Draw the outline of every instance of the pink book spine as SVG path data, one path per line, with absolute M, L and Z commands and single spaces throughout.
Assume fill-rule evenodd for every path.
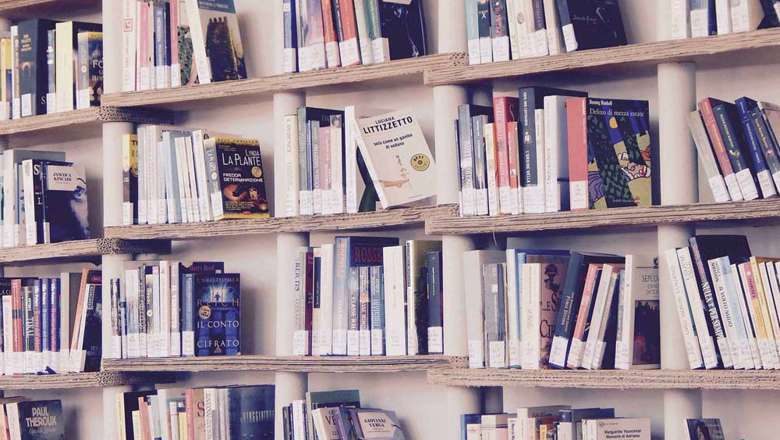
M 589 209 L 588 176 L 587 137 L 586 98 L 573 97 L 566 99 L 567 127 L 568 150 L 569 158 L 570 202 L 571 210 Z
M 518 122 L 514 121 L 507 124 L 508 150 L 508 158 L 509 186 L 513 189 L 519 188 L 519 147 L 518 126 Z

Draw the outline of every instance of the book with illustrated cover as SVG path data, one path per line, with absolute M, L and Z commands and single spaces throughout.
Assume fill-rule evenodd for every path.
M 205 146 L 206 170 L 209 177 L 208 186 L 215 220 L 243 218 L 263 218 L 269 216 L 269 206 L 265 186 L 265 179 L 259 143 L 254 139 L 214 136 L 205 140 Z
M 424 200 L 435 195 L 436 187 L 435 163 L 429 147 L 415 116 L 411 113 L 404 111 L 396 112 L 352 121 L 348 121 L 356 126 L 359 147 L 382 205 L 385 209 Z
M 55 29 L 55 22 L 43 19 L 33 19 L 23 21 L 18 24 L 19 36 L 19 46 L 18 50 L 21 104 L 21 116 L 30 116 L 46 114 L 47 110 L 46 99 L 48 88 L 48 64 L 47 59 L 48 31 Z
M 79 75 L 79 66 L 78 62 L 79 48 L 78 35 L 85 32 L 102 32 L 102 25 L 100 24 L 69 21 L 56 24 L 55 33 L 56 47 L 55 51 L 56 67 L 56 99 L 57 111 L 69 111 L 77 108 L 78 100 L 77 79 Z
M 388 43 L 390 60 L 402 59 L 427 55 L 426 35 L 422 0 L 379 0 L 379 12 L 381 19 L 381 29 L 382 37 Z
M 406 438 L 395 412 L 386 410 L 363 408 L 351 408 L 347 410 L 349 414 L 351 425 L 354 430 L 354 438 L 357 440 L 403 440 Z
M 721 426 L 720 419 L 686 419 L 685 422 L 690 440 L 725 440 L 725 435 Z
M 195 356 L 236 355 L 240 354 L 240 274 L 210 273 L 195 273 L 194 278 L 194 290 L 196 306 L 196 337 Z
M 248 386 L 228 387 L 227 392 L 227 407 L 229 415 L 228 426 L 229 438 L 240 439 L 274 440 L 274 409 L 275 389 L 274 385 L 257 385 L 255 386 Z
M 46 163 L 44 167 L 44 225 L 44 237 L 47 243 L 54 243 L 63 241 L 87 239 L 91 237 L 88 219 L 88 210 L 87 187 L 84 167 L 71 163 Z
M 610 207 L 641 206 L 649 206 L 653 204 L 652 169 L 654 147 L 649 130 L 649 105 L 647 101 L 589 98 L 587 111 L 588 172 L 590 207 L 598 209 Z
M 194 59 L 194 52 L 192 34 L 191 28 L 189 22 L 186 3 L 191 2 L 196 0 L 178 0 L 179 4 L 179 20 L 175 35 L 173 37 L 177 38 L 178 54 L 178 64 L 180 72 L 180 82 L 182 86 L 198 84 L 198 74 Z
M 342 425 L 339 432 L 350 432 L 344 425 L 344 419 L 348 408 L 361 408 L 359 390 L 334 390 L 332 391 L 306 392 L 306 397 L 304 410 L 307 415 L 304 429 L 308 434 L 305 438 L 312 440 L 316 438 L 314 423 L 311 415 L 316 409 L 323 408 L 339 408 L 342 414 L 338 423 Z
M 658 259 L 651 256 L 627 255 L 625 263 L 625 273 L 621 275 L 621 281 L 618 302 L 617 333 L 615 351 L 615 369 L 641 369 L 660 368 L 660 327 Z
M 78 43 L 78 63 L 79 73 L 76 77 L 77 103 L 77 109 L 89 108 L 91 106 L 100 106 L 101 98 L 104 89 L 103 80 L 103 34 L 100 32 L 82 32 L 77 35 Z
M 137 135 L 131 134 L 123 135 L 122 148 L 123 197 L 123 224 L 127 225 L 138 224 L 138 140 Z
M 236 8 L 233 0 L 188 0 L 186 5 L 192 38 L 194 60 L 198 75 L 198 79 L 201 84 L 206 84 L 219 81 L 245 79 L 247 75 L 244 57 L 244 49 L 242 43 Z
M 557 0 L 558 11 L 565 44 L 567 52 L 582 50 L 602 48 L 626 45 L 627 41 L 620 10 L 618 0 Z
M 7 408 L 11 438 L 26 440 L 65 440 L 65 426 L 61 400 L 47 400 L 45 401 L 22 401 L 8 404 Z

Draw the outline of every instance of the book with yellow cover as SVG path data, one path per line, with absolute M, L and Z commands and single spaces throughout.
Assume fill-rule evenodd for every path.
M 215 220 L 249 218 L 262 218 L 269 217 L 269 207 L 264 180 L 264 174 L 259 143 L 256 139 L 225 136 L 215 136 L 205 140 L 204 144 L 210 199 Z

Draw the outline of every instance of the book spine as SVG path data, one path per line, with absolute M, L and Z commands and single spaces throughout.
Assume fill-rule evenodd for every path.
M 724 140 L 715 117 L 711 100 L 705 99 L 699 103 L 699 108 L 708 134 L 709 134 L 713 149 L 726 184 L 731 200 L 736 201 L 744 200 L 742 193 L 735 174 L 731 164 Z
M 714 200 L 719 203 L 731 201 L 725 181 L 718 168 L 714 153 L 702 119 L 701 114 L 698 110 L 690 112 L 688 124 L 697 149 L 698 157 L 705 171 L 707 178 Z M 780 162 L 778 162 L 778 169 L 780 172 Z
M 504 273 L 502 264 L 490 264 L 484 266 L 483 273 L 484 283 L 485 325 L 485 340 L 487 344 L 487 366 L 491 368 L 506 368 L 507 364 L 506 359 L 506 346 L 504 324 L 505 315 L 504 290 Z
M 188 17 L 188 22 L 191 24 L 190 29 L 192 37 L 193 51 L 193 57 L 198 74 L 198 80 L 200 84 L 208 84 L 212 82 L 212 78 L 211 65 L 207 54 L 206 43 L 203 26 L 201 24 L 199 1 L 187 1 Z
M 423 296 L 417 294 L 421 289 L 419 276 L 419 266 L 420 263 L 416 257 L 416 250 L 417 245 L 415 241 L 407 241 L 403 246 L 403 257 L 402 261 L 405 284 L 406 322 L 406 353 L 411 356 L 420 354 L 420 343 L 416 317 L 418 307 L 420 307 L 419 300 Z
M 374 64 L 375 62 L 372 49 L 372 41 L 370 37 L 369 20 L 369 12 L 366 8 L 364 1 L 358 0 L 354 0 L 354 8 L 359 48 L 362 64 Z
M 88 50 L 86 55 L 87 63 L 87 70 L 86 80 L 84 83 L 84 88 L 81 92 L 83 105 L 87 108 L 91 106 L 98 107 L 100 106 L 103 87 L 103 71 L 102 48 L 103 44 L 101 32 L 88 32 L 86 37 Z
M 26 243 L 31 244 L 38 244 L 38 239 L 35 215 L 35 197 L 27 197 L 24 205 L 25 225 Z M 35 178 L 33 170 L 34 166 L 34 161 L 30 159 L 22 162 L 22 188 L 28 195 L 32 195 L 34 192 L 34 180 Z M 37 167 L 41 167 L 39 163 Z
M 182 339 L 182 356 L 187 357 L 195 355 L 195 334 L 194 330 L 195 320 L 195 311 L 194 274 L 186 273 L 182 275 L 182 315 L 181 319 Z
M 371 296 L 370 300 L 371 308 L 371 355 L 385 355 L 385 351 L 384 347 L 385 341 L 385 317 L 383 271 L 383 266 L 371 266 L 370 271 L 370 286 Z
M 432 251 L 427 253 L 426 258 L 428 289 L 428 319 L 427 338 L 428 354 L 444 354 L 443 315 L 443 298 L 441 265 L 441 252 L 437 251 Z
M 371 316 L 370 268 L 367 266 L 362 266 L 359 271 L 359 296 L 358 300 L 359 304 L 359 354 L 362 356 L 371 356 L 371 324 L 370 320 Z
M 730 281 L 735 293 L 734 297 L 737 299 L 737 305 L 742 316 L 747 337 L 753 368 L 760 369 L 765 367 L 759 349 L 756 329 L 748 307 L 751 304 L 746 284 L 743 278 L 743 274 L 740 268 L 737 264 L 730 264 L 730 277 L 726 276 Z
M 473 163 L 475 194 L 475 211 L 476 215 L 486 215 L 489 213 L 488 200 L 487 177 L 486 150 L 484 127 L 488 118 L 484 115 L 471 117 L 472 133 L 472 141 L 474 164 Z M 518 191 L 518 203 L 521 207 L 521 191 Z
M 690 3 L 690 15 L 689 19 L 690 27 L 690 36 L 694 38 L 705 37 L 710 35 L 710 0 L 692 0 Z
M 77 58 L 76 63 L 77 69 L 75 91 L 76 89 L 76 109 L 83 109 L 89 107 L 89 66 L 90 62 L 89 33 L 84 32 L 77 34 Z
M 19 29 L 18 24 L 10 27 L 12 46 L 12 67 L 11 71 L 12 83 L 12 102 L 11 106 L 13 119 L 17 119 L 21 118 L 20 78 L 20 52 Z
M 533 13 L 533 24 L 532 43 L 534 50 L 534 54 L 537 56 L 545 56 L 549 54 L 549 50 L 547 36 L 545 14 L 543 0 L 532 0 L 531 4 Z
M 463 254 L 464 286 L 464 290 L 474 293 L 466 296 L 466 326 L 468 338 L 468 346 L 469 368 L 485 368 L 484 345 L 484 337 L 485 339 L 484 327 L 485 319 L 483 301 L 484 290 L 483 279 L 483 265 L 486 261 L 480 258 L 480 251 L 468 251 Z
M 537 161 L 536 145 L 537 141 L 536 131 L 537 125 L 535 111 L 535 91 L 531 88 L 524 88 L 520 90 L 520 124 L 522 128 L 523 136 L 522 134 L 521 179 L 523 189 L 524 211 L 528 213 L 535 211 L 530 201 L 534 196 L 534 187 L 539 186 L 538 171 L 536 167 Z
M 47 30 L 47 46 L 46 59 L 47 75 L 46 104 L 45 112 L 49 114 L 57 112 L 56 99 L 56 34 L 54 29 Z
M 321 0 L 321 6 L 323 21 L 323 28 L 325 43 L 326 64 L 328 68 L 339 67 L 341 64 L 339 46 L 339 41 L 336 34 L 335 16 L 333 13 L 333 9 L 332 2 L 338 2 L 338 0 Z
M 492 20 L 491 32 L 493 59 L 496 62 L 509 61 L 511 57 L 510 52 L 509 30 L 508 21 L 506 0 L 494 0 L 490 2 L 491 6 L 491 14 Z
M 717 27 L 717 35 L 724 35 L 732 32 L 732 28 L 730 6 L 730 0 L 715 0 L 716 7 Z
M 549 362 L 552 367 L 565 368 L 571 338 L 576 317 L 575 311 L 578 311 L 581 298 L 581 292 L 577 292 L 579 277 L 580 267 L 583 260 L 582 255 L 578 253 L 573 253 L 570 258 L 569 264 L 559 300 L 558 310 L 556 314 L 553 337 L 550 351 Z
M 565 101 L 564 97 L 549 96 L 544 98 L 543 120 L 544 136 L 544 174 L 544 212 L 557 212 L 561 210 L 561 200 L 562 194 L 558 182 L 566 180 L 566 175 L 560 172 L 559 161 L 559 152 L 567 153 L 566 147 L 561 145 L 562 141 L 561 135 L 566 129 L 564 124 L 566 116 L 564 106 Z M 565 186 L 568 188 L 568 181 Z
M 544 0 L 545 17 L 546 25 L 546 29 L 549 51 L 549 55 L 560 55 L 564 50 L 564 44 L 560 27 L 559 17 L 558 16 L 556 6 L 556 0 Z
M 372 44 L 372 54 L 374 63 L 381 63 L 390 61 L 390 55 L 389 38 L 387 38 L 388 32 L 382 28 L 382 7 L 383 2 L 376 0 L 366 0 L 366 9 L 369 15 L 369 34 Z
M 350 267 L 348 278 L 348 295 L 349 301 L 348 316 L 347 339 L 347 355 L 352 356 L 358 356 L 360 352 L 359 340 L 360 320 L 360 268 L 356 267 Z
M 131 92 L 136 90 L 137 64 L 136 54 L 137 48 L 138 21 L 136 14 L 138 9 L 137 0 L 122 0 L 123 15 L 122 28 L 122 92 Z
M 285 138 L 284 154 L 285 158 L 285 200 L 283 216 L 287 217 L 291 217 L 299 215 L 300 202 L 299 195 L 300 188 L 299 183 L 299 176 L 298 133 L 298 119 L 297 115 L 287 115 L 284 120 Z
M 330 160 L 330 178 L 329 213 L 334 214 L 342 214 L 345 210 L 345 179 L 344 160 L 345 156 L 344 145 L 344 117 L 341 115 L 331 116 L 331 123 L 329 149 L 331 157 Z
M 481 64 L 479 33 L 477 11 L 477 0 L 464 0 L 465 4 L 466 23 L 468 58 L 469 64 Z M 516 23 L 516 20 L 510 20 L 509 24 L 510 28 L 510 36 L 513 34 L 512 29 L 512 22 Z M 511 44 L 512 52 L 513 54 L 515 50 L 515 46 Z M 511 9 L 510 10 L 510 16 L 512 16 Z
M 766 295 L 766 291 L 770 286 L 765 287 L 761 275 L 760 264 L 755 257 L 751 257 L 749 265 L 746 269 L 748 276 L 752 278 L 751 297 L 755 291 L 754 309 L 757 316 L 761 317 L 756 319 L 758 323 L 763 325 L 766 337 L 765 350 L 768 354 L 767 358 L 772 368 L 776 369 L 780 368 L 780 361 L 776 347 L 773 327 L 768 306 L 768 299 Z
M 711 322 L 706 319 L 704 312 L 706 305 L 703 300 L 704 294 L 700 291 L 696 281 L 692 260 L 688 247 L 677 250 L 678 260 L 681 272 L 693 318 L 696 333 L 698 337 L 704 362 L 705 368 L 710 369 L 719 367 L 719 362 L 713 339 L 713 334 L 710 328 Z
M 155 47 L 155 85 L 157 89 L 171 88 L 171 83 L 170 79 L 171 73 L 170 32 L 170 3 L 166 2 L 155 2 L 154 7 L 154 25 Z
M 724 142 L 725 147 L 729 155 L 730 161 L 743 197 L 746 200 L 753 200 L 759 197 L 754 178 L 741 150 L 740 141 L 737 136 L 737 132 L 734 127 L 729 113 L 725 105 L 716 105 L 713 109 L 713 113 Z
M 758 351 L 763 367 L 767 369 L 773 369 L 777 366 L 773 361 L 773 357 L 772 348 L 769 343 L 769 337 L 765 321 L 761 312 L 761 303 L 750 261 L 737 265 L 742 283 L 743 289 L 746 299 L 746 307 L 750 321 L 753 329 Z
M 474 215 L 476 212 L 476 203 L 474 191 L 474 179 L 473 175 L 474 171 L 473 161 L 472 128 L 470 112 L 470 106 L 466 104 L 459 106 L 458 113 L 458 128 L 460 173 L 461 193 L 462 207 L 463 215 Z
M 693 326 L 693 318 L 691 314 L 691 307 L 688 302 L 684 283 L 676 249 L 670 249 L 664 252 L 672 284 L 673 291 L 676 303 L 678 316 L 680 320 L 681 327 L 683 334 L 683 341 L 685 345 L 690 369 L 696 369 L 704 367 L 701 348 L 697 339 L 697 333 Z
M 571 210 L 581 210 L 588 209 L 590 205 L 588 186 L 588 157 L 587 134 L 587 98 L 567 98 L 566 101 L 568 158 L 569 172 L 569 194 Z
M 311 156 L 312 182 L 312 190 L 313 212 L 315 214 L 323 214 L 322 207 L 322 182 L 320 177 L 322 166 L 320 159 L 320 123 L 317 121 L 309 121 L 309 137 Z
M 689 17 L 689 0 L 672 0 L 670 7 L 670 37 L 673 39 L 685 39 L 690 37 Z
M 734 368 L 752 368 L 753 364 L 743 320 L 737 304 L 737 298 L 731 287 L 728 279 L 730 268 L 727 257 L 720 257 L 707 262 L 712 281 L 712 286 L 722 318 L 723 327 L 728 339 L 728 343 Z
M 211 212 L 215 221 L 221 220 L 224 216 L 224 208 L 222 202 L 222 196 L 219 179 L 219 171 L 217 145 L 213 142 L 204 142 L 204 152 L 206 172 L 209 177 L 208 182 L 208 192 L 210 195 L 210 204 Z M 199 217 L 195 214 L 195 221 L 199 221 Z M 193 183 L 191 178 L 191 187 Z
M 169 23 L 167 39 L 169 46 L 168 57 L 170 84 L 171 87 L 182 87 L 182 82 L 180 55 L 181 49 L 179 45 L 179 41 L 178 34 L 181 21 L 181 0 L 169 0 Z
M 505 261 L 506 273 L 506 314 L 507 324 L 508 366 L 511 368 L 521 368 L 521 335 L 522 331 L 521 324 L 522 320 L 520 315 L 522 308 L 520 304 L 521 298 L 521 269 L 523 268 L 518 266 L 519 260 L 516 249 L 507 249 Z
M 309 334 L 307 330 L 306 321 L 307 296 L 306 285 L 306 264 L 308 248 L 300 248 L 298 252 L 297 257 L 293 262 L 293 278 L 292 283 L 295 306 L 294 323 L 295 321 L 295 330 L 293 334 L 293 355 L 300 356 L 308 356 L 310 352 Z
M 335 240 L 335 248 L 333 294 L 333 355 L 347 355 L 347 330 L 349 326 L 349 306 L 350 302 L 349 295 L 349 239 L 345 237 L 337 237 Z
M 298 68 L 297 52 L 298 44 L 297 22 L 298 18 L 296 10 L 296 0 L 283 0 L 284 43 L 283 58 L 283 72 L 288 73 L 292 73 L 297 72 Z
M 337 0 L 339 8 L 341 22 L 342 36 L 339 44 L 342 66 L 348 66 L 361 64 L 361 48 L 358 42 L 358 31 L 356 19 L 355 5 L 353 0 Z
M 752 170 L 755 174 L 763 198 L 769 198 L 777 195 L 777 193 L 768 164 L 768 158 L 764 158 L 764 153 L 758 133 L 753 123 L 750 115 L 752 108 L 757 108 L 756 104 L 749 101 L 745 98 L 741 98 L 736 101 L 740 122 L 743 129 L 745 141 L 752 164 Z M 771 150 L 770 154 L 775 153 Z
M 772 131 L 764 114 L 760 109 L 755 109 L 751 112 L 750 121 L 754 129 L 761 149 L 766 159 L 766 162 L 776 188 L 780 188 L 780 158 L 778 158 L 778 152 L 776 148 Z
M 306 115 L 307 109 L 303 107 L 298 110 L 298 123 L 297 127 L 298 131 L 298 166 L 299 170 L 298 174 L 299 186 L 299 207 L 300 215 L 313 215 L 313 202 L 311 189 L 309 185 L 311 178 L 311 161 L 309 153 L 310 149 L 309 125 Z
M 574 27 L 569 9 L 569 0 L 557 0 L 557 8 L 559 16 L 561 29 L 564 41 L 566 52 L 572 52 L 578 50 L 578 44 Z
M 509 157 L 508 142 L 507 125 L 509 121 L 509 108 L 510 104 L 508 98 L 495 98 L 493 103 L 494 107 L 494 135 L 496 154 L 497 180 L 499 195 L 499 205 L 501 214 L 512 214 L 513 209 L 509 173 Z
M 496 152 L 494 136 L 494 123 L 484 124 L 485 148 L 486 154 L 485 158 L 487 167 L 487 182 L 488 204 L 489 216 L 496 216 L 500 214 L 500 201 L 498 183 L 498 170 L 496 160 Z
M 195 130 L 192 135 L 194 162 L 198 193 L 197 203 L 201 221 L 205 222 L 214 220 L 211 204 L 209 188 L 208 184 L 209 180 L 206 167 L 206 154 L 204 144 L 204 140 L 205 136 L 203 130 Z
M 482 64 L 493 62 L 493 51 L 491 33 L 491 7 L 489 1 L 478 1 L 476 3 L 478 22 L 479 45 L 480 59 Z

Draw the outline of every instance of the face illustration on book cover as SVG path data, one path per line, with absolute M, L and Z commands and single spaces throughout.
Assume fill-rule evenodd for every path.
M 46 167 L 46 184 L 47 188 L 44 199 L 46 216 L 50 224 L 50 234 L 52 242 L 86 239 L 90 237 L 88 218 L 87 186 L 83 167 L 77 165 L 64 163 L 48 163 Z

